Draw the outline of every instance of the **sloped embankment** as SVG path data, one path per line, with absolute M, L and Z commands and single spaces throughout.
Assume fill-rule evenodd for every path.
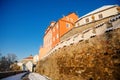
M 53 80 L 120 80 L 120 29 L 118 29 L 113 31 L 105 33 L 105 34 L 91 38 L 88 40 L 79 42 L 79 43 L 71 45 L 72 46 L 66 47 L 65 47 L 56 51 L 49 56 L 44 60 L 40 61 L 38 65 L 37 66 L 37 72 L 39 72 L 41 74 L 48 76 Z

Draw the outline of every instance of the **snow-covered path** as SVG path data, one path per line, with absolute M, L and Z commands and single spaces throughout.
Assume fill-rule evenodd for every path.
M 15 75 L 5 78 L 1 79 L 2 80 L 21 80 L 21 77 L 27 73 L 25 72 L 26 73 L 22 73 Z
M 30 73 L 29 76 L 28 76 L 30 80 L 50 80 L 45 77 L 40 75 L 41 74 L 35 73 Z

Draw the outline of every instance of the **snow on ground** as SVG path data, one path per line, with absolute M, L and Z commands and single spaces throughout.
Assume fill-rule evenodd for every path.
M 50 80 L 48 78 L 40 75 L 41 74 L 35 73 L 30 73 L 28 77 L 29 77 L 30 80 Z
M 5 78 L 1 79 L 2 80 L 21 80 L 21 77 L 27 73 L 25 72 L 26 73 L 22 73 L 15 75 Z

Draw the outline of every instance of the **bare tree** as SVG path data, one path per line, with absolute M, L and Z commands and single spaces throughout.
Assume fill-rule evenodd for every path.
M 8 70 L 8 66 L 9 66 L 8 62 L 5 56 L 2 56 L 0 62 L 0 71 L 4 71 Z
M 2 56 L 2 54 L 0 54 L 0 71 L 9 71 L 10 69 L 10 65 L 16 62 L 17 60 L 17 56 L 16 55 L 12 53 L 13 54 L 7 54 L 7 56 Z
M 14 63 L 16 61 L 17 57 L 15 54 L 11 53 L 12 54 L 7 54 L 7 59 L 10 64 Z

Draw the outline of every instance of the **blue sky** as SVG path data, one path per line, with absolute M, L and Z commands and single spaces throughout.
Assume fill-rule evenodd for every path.
M 32 54 L 33 55 L 38 54 L 40 46 L 41 46 L 43 42 L 43 38 L 44 32 L 47 27 L 51 21 L 55 21 L 62 17 L 64 15 L 66 15 L 71 12 L 75 12 L 80 16 L 78 17 L 82 16 L 91 11 L 105 5 L 112 5 L 116 4 L 120 5 L 120 0 L 0 0 L 0 53 L 2 53 L 2 55 L 5 55 L 9 53 L 13 53 L 17 55 L 18 59 L 21 59 L 28 56 Z

